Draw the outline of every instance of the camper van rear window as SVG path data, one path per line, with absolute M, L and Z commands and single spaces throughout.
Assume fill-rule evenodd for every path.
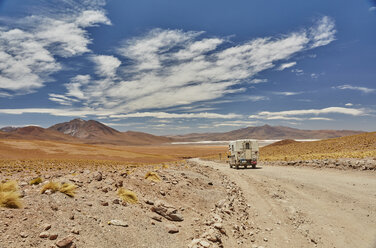
M 246 143 L 246 149 L 250 149 L 250 147 L 249 143 Z

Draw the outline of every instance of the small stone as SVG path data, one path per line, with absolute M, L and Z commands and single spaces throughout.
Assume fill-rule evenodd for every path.
M 157 222 L 162 222 L 162 217 L 158 215 L 153 215 L 151 218 L 154 220 L 159 221 Z
M 56 233 L 54 233 L 50 235 L 49 238 L 51 240 L 56 240 L 58 236 L 58 234 Z
M 51 208 L 53 211 L 58 211 L 58 207 L 56 205 L 52 205 Z
M 110 225 L 119 226 L 125 227 L 128 227 L 128 224 L 125 222 L 121 220 L 111 220 L 107 223 Z
M 199 243 L 201 246 L 206 248 L 210 246 L 210 243 L 204 240 L 201 240 Z
M 113 202 L 113 204 L 120 204 L 120 200 L 118 199 L 114 199 Z
M 78 228 L 73 228 L 71 231 L 71 233 L 78 235 L 80 232 Z
M 98 181 L 101 181 L 103 179 L 102 174 L 102 173 L 98 171 L 94 176 L 94 179 Z
M 45 231 L 39 234 L 40 239 L 41 238 L 48 238 L 50 236 L 49 232 Z
M 268 242 L 268 239 L 267 238 L 263 238 L 264 241 L 267 242 Z
M 167 224 L 166 227 L 168 231 L 168 233 L 172 234 L 180 232 L 179 231 L 179 229 L 177 228 L 178 227 L 172 224 Z
M 73 248 L 74 245 L 73 242 L 75 238 L 72 236 L 69 236 L 65 237 L 65 238 L 61 240 L 56 243 L 57 247 L 62 248 Z
M 105 201 L 101 201 L 100 204 L 103 206 L 109 206 L 109 203 Z
M 164 196 L 167 194 L 165 192 L 161 190 L 160 193 L 163 197 Z
M 42 228 L 45 232 L 46 231 L 50 229 L 51 228 L 51 224 L 46 223 L 46 224 L 43 225 Z
M 28 234 L 24 232 L 21 232 L 20 235 L 22 238 L 27 238 L 28 236 Z
M 154 205 L 154 202 L 150 200 L 145 200 L 145 203 L 149 205 Z

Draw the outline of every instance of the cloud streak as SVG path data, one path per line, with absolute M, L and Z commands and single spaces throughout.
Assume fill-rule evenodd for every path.
M 89 83 L 76 81 L 67 84 L 67 96 L 77 96 L 81 104 L 98 109 L 108 109 L 120 113 L 130 113 L 142 110 L 160 109 L 187 105 L 198 102 L 209 101 L 220 98 L 226 95 L 246 91 L 242 84 L 248 81 L 260 72 L 274 67 L 282 60 L 286 60 L 300 52 L 330 43 L 334 38 L 335 31 L 333 21 L 329 18 L 324 17 L 314 27 L 274 38 L 270 37 L 259 38 L 236 45 L 229 43 L 227 39 L 217 37 L 211 38 L 203 37 L 205 32 L 173 30 L 154 29 L 144 35 L 124 41 L 118 49 L 118 57 L 113 56 L 99 57 L 103 59 L 99 62 L 97 56 L 94 60 L 98 63 L 96 73 L 103 78 L 99 80 L 92 79 Z M 254 80 L 250 83 L 260 83 L 266 80 Z M 120 65 L 119 60 L 127 60 L 126 64 Z
M 368 87 L 363 87 L 348 85 L 341 85 L 339 86 L 333 87 L 334 89 L 347 90 L 352 90 L 359 91 L 366 94 L 369 93 L 371 93 L 376 92 L 376 89 L 366 88 Z
M 94 26 L 98 24 L 111 24 L 103 10 L 97 9 L 82 9 L 76 6 L 70 14 L 59 14 L 53 15 L 49 13 L 45 15 L 31 15 L 16 21 L 8 21 L 7 26 L 0 26 L 0 91 L 7 91 L 13 94 L 22 94 L 29 93 L 44 86 L 46 82 L 54 80 L 50 76 L 64 67 L 58 62 L 57 58 L 66 58 L 83 54 L 90 51 L 88 46 L 91 42 L 86 28 Z
M 307 120 L 331 120 L 330 118 L 322 117 L 317 117 L 318 115 L 335 114 L 341 114 L 355 116 L 363 116 L 367 114 L 367 111 L 363 109 L 348 108 L 338 107 L 327 107 L 329 108 L 317 109 L 294 110 L 284 111 L 272 112 L 266 111 L 262 111 L 255 115 L 250 115 L 249 118 L 253 119 L 276 120 L 296 120 L 300 121 Z M 310 115 L 315 117 L 305 117 Z

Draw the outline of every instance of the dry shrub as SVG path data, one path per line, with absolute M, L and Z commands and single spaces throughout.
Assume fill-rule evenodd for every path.
M 127 190 L 123 188 L 119 188 L 118 192 L 117 193 L 121 200 L 124 202 L 132 204 L 138 203 L 138 199 L 136 194 L 133 192 L 129 190 Z
M 76 188 L 77 188 L 77 186 L 73 184 L 69 183 L 63 183 L 59 189 L 60 192 L 65 194 L 71 197 L 74 197 Z
M 146 179 L 156 182 L 162 181 L 161 180 L 161 179 L 157 173 L 155 172 L 150 172 L 150 171 L 146 173 L 145 178 Z
M 20 194 L 18 191 L 18 186 L 16 181 L 7 181 L 9 182 L 0 183 L 0 205 L 1 207 L 12 208 L 19 208 L 21 207 Z
M 7 192 L 16 191 L 18 190 L 18 186 L 16 181 L 12 180 L 8 181 L 5 182 L 1 183 L 0 184 L 0 192 Z
M 34 179 L 33 179 L 28 183 L 31 185 L 37 185 L 41 183 L 42 183 L 42 179 L 39 177 Z
M 54 182 L 52 181 L 50 181 L 44 185 L 41 190 L 41 192 L 42 194 L 46 192 L 47 190 L 51 190 L 52 193 L 54 193 L 58 191 L 59 191 L 60 187 L 61 187 L 60 183 Z
M 169 167 L 170 166 L 166 164 L 162 164 L 162 168 L 164 169 L 168 169 Z

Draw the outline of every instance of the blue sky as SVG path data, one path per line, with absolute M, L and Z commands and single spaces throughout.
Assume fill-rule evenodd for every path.
M 372 1 L 350 1 L 252 0 L 227 1 L 213 0 L 170 1 L 82 0 L 28 0 L 0 0 L 0 126 L 20 126 L 32 124 L 45 127 L 74 118 L 95 119 L 122 131 L 131 130 L 162 134 L 227 131 L 248 126 L 265 125 L 281 125 L 304 129 L 350 129 L 375 131 L 376 117 L 376 84 L 375 80 L 376 62 L 376 3 Z

